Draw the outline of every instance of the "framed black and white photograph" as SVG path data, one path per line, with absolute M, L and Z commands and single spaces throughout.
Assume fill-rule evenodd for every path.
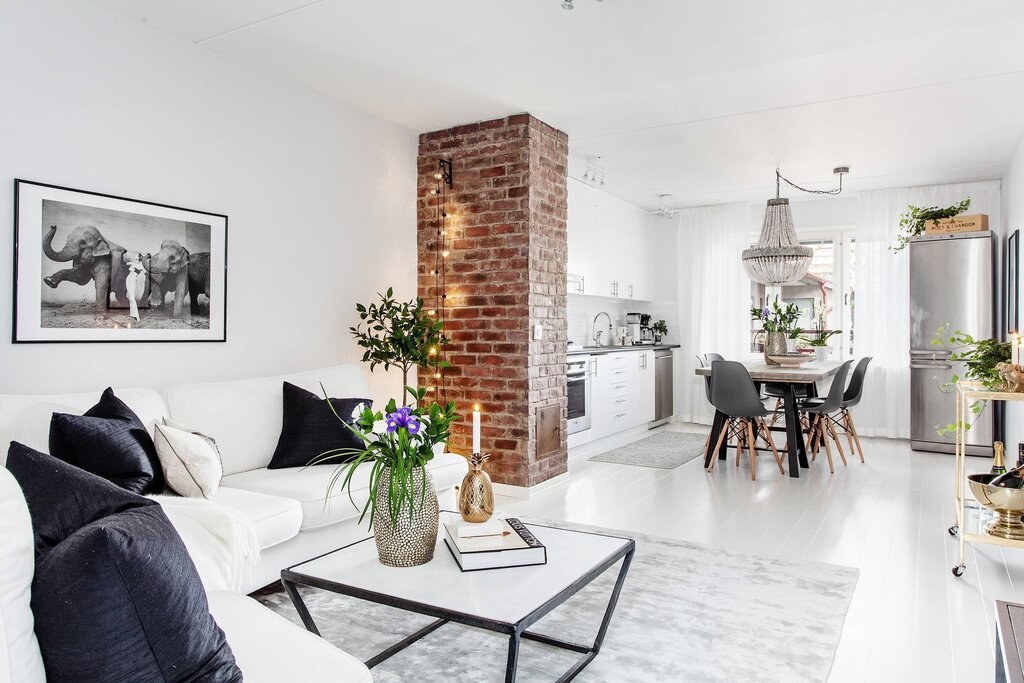
M 207 212 L 15 179 L 14 342 L 117 342 L 226 341 L 227 216 Z
M 1020 333 L 1019 315 L 1019 230 L 1015 230 L 1008 239 L 1007 248 L 1006 293 L 1006 325 L 1007 333 Z

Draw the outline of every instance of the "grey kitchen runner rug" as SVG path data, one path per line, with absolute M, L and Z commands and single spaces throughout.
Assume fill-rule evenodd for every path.
M 743 554 L 694 543 L 571 524 L 535 521 L 542 524 L 635 538 L 638 547 L 600 653 L 575 680 L 586 682 L 825 681 L 829 675 L 859 572 L 856 568 Z M 450 622 L 372 669 L 375 683 L 407 681 L 483 682 L 504 680 L 508 637 Z M 302 596 L 323 636 L 333 644 L 364 661 L 435 619 L 316 589 L 301 587 Z M 530 629 L 579 643 L 593 643 L 618 571 L 617 564 Z M 554 681 L 576 661 L 576 654 L 524 639 L 519 659 L 518 682 Z M 253 594 L 261 602 L 300 626 L 301 622 L 286 592 L 278 585 Z M 453 562 L 451 556 L 437 552 L 433 562 Z
M 673 469 L 702 455 L 707 434 L 698 434 L 679 432 L 663 431 L 618 448 L 590 457 L 589 461 L 596 461 L 668 469 Z

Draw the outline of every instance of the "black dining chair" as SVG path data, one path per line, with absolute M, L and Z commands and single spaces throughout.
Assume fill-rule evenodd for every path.
M 833 424 L 832 414 L 840 410 L 843 403 L 847 377 L 852 360 L 847 360 L 840 365 L 832 380 L 832 384 L 826 397 L 805 398 L 797 403 L 798 410 L 811 417 L 809 431 L 811 438 L 812 461 L 815 457 L 820 446 L 824 442 L 830 472 L 834 473 L 834 467 L 829 439 L 831 438 L 836 445 L 843 463 L 847 464 L 843 450 Z
M 861 444 L 855 427 L 850 409 L 858 405 L 862 397 L 867 368 L 873 357 L 863 357 L 858 362 L 850 376 L 850 381 L 844 393 L 838 412 L 829 414 L 833 429 L 841 429 L 846 436 L 852 453 L 856 450 L 862 463 L 865 461 Z M 824 399 L 809 399 L 809 401 L 819 402 Z
M 726 422 L 719 434 L 718 441 L 712 453 L 717 452 L 724 441 L 735 436 L 737 440 L 737 467 L 744 445 L 749 450 L 752 480 L 756 480 L 756 458 L 758 450 L 764 450 L 756 446 L 757 437 L 762 437 L 769 445 L 781 474 L 785 474 L 782 458 L 774 444 L 764 417 L 769 414 L 745 366 L 735 361 L 716 360 L 711 362 L 711 402 L 717 410 L 726 416 Z M 707 471 L 713 469 L 716 458 L 711 458 Z
M 696 357 L 701 366 L 709 368 L 711 363 L 716 360 L 725 360 L 722 355 L 715 353 L 707 353 L 702 356 L 698 354 Z M 705 389 L 707 401 L 711 404 L 711 377 L 709 375 L 705 377 Z M 709 433 L 704 445 L 704 452 L 706 453 L 712 435 Z

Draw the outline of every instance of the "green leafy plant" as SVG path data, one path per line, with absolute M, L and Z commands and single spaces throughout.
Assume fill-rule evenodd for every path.
M 906 212 L 900 216 L 899 225 L 900 230 L 895 244 L 889 247 L 894 254 L 902 251 L 910 242 L 914 238 L 924 234 L 926 221 L 950 218 L 961 214 L 969 209 L 971 202 L 969 197 L 959 203 L 946 208 L 932 207 L 923 208 L 912 205 L 908 205 Z
M 340 484 L 347 492 L 352 504 L 356 506 L 351 489 L 353 478 L 360 465 L 371 462 L 368 499 L 363 508 L 359 519 L 361 523 L 368 511 L 371 527 L 375 515 L 381 513 L 376 508 L 376 500 L 382 474 L 389 469 L 388 487 L 388 514 L 392 523 L 396 524 L 399 514 L 406 510 L 412 518 L 418 506 L 422 507 L 428 495 L 434 495 L 422 486 L 420 498 L 416 498 L 414 485 L 416 480 L 423 481 L 425 477 L 425 464 L 434 458 L 433 446 L 448 441 L 451 423 L 462 418 L 456 412 L 456 403 L 422 405 L 427 389 L 408 387 L 404 390 L 416 400 L 416 407 L 400 406 L 391 398 L 384 411 L 375 411 L 361 404 L 355 408 L 347 420 L 330 407 L 344 427 L 358 436 L 364 445 L 362 449 L 347 448 L 331 450 L 321 454 L 309 464 L 314 465 L 339 455 L 350 456 L 351 460 L 338 466 L 331 475 L 325 497 L 325 504 L 334 488 Z
M 654 334 L 660 337 L 668 335 L 668 329 L 667 324 L 665 320 L 659 320 L 652 325 L 651 329 Z
M 790 339 L 797 339 L 802 330 L 794 325 L 800 317 L 800 308 L 794 303 L 780 305 L 778 296 L 776 296 L 770 307 L 766 306 L 762 307 L 752 306 L 750 310 L 751 320 L 762 322 L 763 332 L 785 332 Z
M 440 368 L 449 367 L 451 363 L 441 360 L 440 348 L 448 342 L 443 332 L 443 321 L 433 319 L 425 312 L 422 298 L 401 302 L 394 300 L 393 289 L 389 287 L 385 294 L 379 294 L 380 302 L 367 305 L 355 304 L 361 321 L 358 325 L 350 327 L 350 331 L 364 351 L 362 361 L 369 362 L 371 372 L 380 364 L 386 370 L 395 366 L 401 369 L 403 389 L 409 387 L 408 374 L 413 367 L 428 368 Z
M 1001 390 L 1004 383 L 996 367 L 998 363 L 1011 361 L 1011 343 L 992 338 L 976 339 L 960 330 L 949 331 L 947 325 L 937 329 L 936 336 L 930 341 L 933 346 L 941 346 L 950 351 L 949 360 L 955 362 L 963 362 L 965 366 L 964 374 L 966 379 L 979 382 L 988 390 Z M 953 391 L 960 377 L 954 373 L 949 381 L 939 387 L 943 392 Z M 976 419 L 982 412 L 987 401 L 972 402 L 970 408 Z M 955 431 L 958 424 L 952 423 L 936 429 L 939 434 L 945 435 Z M 970 429 L 971 423 L 963 423 L 964 429 Z
M 817 330 L 810 330 L 810 336 L 801 336 L 798 338 L 809 346 L 818 348 L 827 346 L 830 338 L 835 335 L 841 334 L 842 330 L 827 330 L 827 314 L 828 310 L 824 305 L 820 305 L 815 304 L 814 310 L 816 314 Z

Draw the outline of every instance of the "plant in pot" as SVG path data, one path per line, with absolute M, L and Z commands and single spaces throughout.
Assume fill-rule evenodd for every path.
M 935 207 L 919 207 L 908 204 L 907 211 L 900 216 L 899 225 L 899 231 L 896 243 L 889 247 L 894 254 L 900 252 L 915 238 L 925 233 L 925 222 L 953 217 L 962 214 L 969 209 L 971 202 L 969 197 L 959 203 L 945 208 Z
M 796 340 L 801 332 L 801 328 L 795 327 L 800 315 L 799 307 L 793 303 L 780 305 L 778 295 L 773 300 L 771 307 L 767 306 L 762 307 L 752 306 L 750 312 L 752 320 L 759 321 L 762 325 L 764 335 L 764 356 L 766 364 L 777 365 L 775 361 L 771 360 L 770 356 L 786 355 L 788 351 L 787 340 Z
M 967 380 L 979 382 L 984 388 L 995 391 L 1005 390 L 1005 381 L 998 366 L 1011 361 L 1012 352 L 1011 343 L 992 338 L 976 339 L 958 329 L 950 331 L 947 326 L 941 326 L 930 343 L 935 346 L 940 346 L 949 351 L 948 359 L 953 362 L 963 362 L 965 367 L 964 374 Z M 970 408 L 975 420 L 981 415 L 987 402 L 977 401 L 971 404 Z M 960 377 L 954 374 L 948 382 L 939 386 L 940 390 L 946 392 L 953 391 Z M 957 427 L 957 423 L 950 423 L 944 426 L 936 426 L 937 432 L 942 435 L 953 433 Z M 963 424 L 964 429 L 970 429 L 973 420 Z
M 651 329 L 654 335 L 654 339 L 655 343 L 660 343 L 663 337 L 668 335 L 668 328 L 665 320 L 660 320 L 651 325 Z
M 359 449 L 338 449 L 321 454 L 312 464 L 340 454 L 350 456 L 349 461 L 337 466 L 329 481 L 327 495 L 338 485 L 345 488 L 353 505 L 352 482 L 360 465 L 369 464 L 369 495 L 359 518 L 360 523 L 369 514 L 380 561 L 385 565 L 399 567 L 415 566 L 432 560 L 438 531 L 439 513 L 438 502 L 433 483 L 426 465 L 434 456 L 434 445 L 447 443 L 451 423 L 459 418 L 454 401 L 443 406 L 437 403 L 423 404 L 427 388 L 405 387 L 405 392 L 415 398 L 415 407 L 399 406 L 393 398 L 382 412 L 361 405 L 356 407 L 347 421 L 335 413 L 343 425 L 359 437 L 365 448 Z
M 814 349 L 817 361 L 824 361 L 828 359 L 831 351 L 829 344 L 829 340 L 836 335 L 841 334 L 842 330 L 827 330 L 827 311 L 825 306 L 815 306 L 817 329 L 812 330 L 808 336 L 801 335 L 799 339 Z

